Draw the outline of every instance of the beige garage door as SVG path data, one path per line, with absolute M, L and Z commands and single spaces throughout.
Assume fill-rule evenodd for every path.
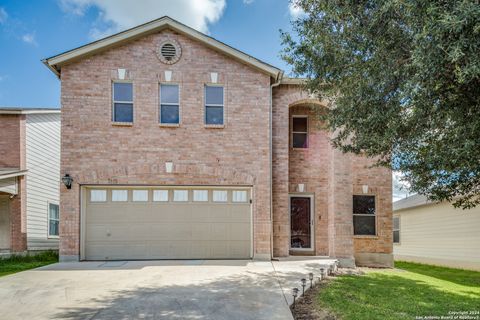
M 234 259 L 251 258 L 252 252 L 251 192 L 249 188 L 234 188 L 181 187 L 159 188 L 114 188 L 96 187 L 83 189 L 84 208 L 82 216 L 82 258 L 88 260 L 158 259 Z

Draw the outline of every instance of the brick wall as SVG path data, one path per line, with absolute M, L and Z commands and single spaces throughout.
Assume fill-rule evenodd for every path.
M 355 253 L 367 253 L 392 254 L 393 250 L 392 212 L 392 175 L 390 170 L 380 167 L 372 167 L 374 162 L 358 156 L 353 156 L 351 163 L 351 170 L 353 174 L 353 194 L 363 194 L 362 185 L 368 185 L 368 194 L 375 195 L 376 199 L 376 223 L 377 235 L 374 237 L 367 237 L 355 236 L 354 243 Z
M 272 110 L 272 158 L 273 197 L 272 201 L 273 209 L 273 252 L 274 256 L 283 257 L 289 255 L 289 233 L 290 219 L 288 198 L 289 186 L 289 106 L 293 103 L 308 98 L 307 94 L 299 90 L 298 86 L 288 85 L 282 85 L 274 88 L 272 96 L 273 105 Z
M 254 213 L 254 254 L 259 255 L 269 255 L 271 231 L 270 212 L 269 119 L 269 76 L 218 53 L 186 37 L 167 30 L 160 33 L 150 35 L 125 45 L 85 59 L 62 68 L 62 137 L 61 174 L 69 173 L 75 179 L 71 191 L 62 187 L 61 198 L 60 254 L 66 257 L 79 255 L 79 184 L 156 184 L 252 185 L 254 189 L 253 209 Z M 127 68 L 127 78 L 134 82 L 134 126 L 116 126 L 111 124 L 111 82 L 117 78 L 117 68 Z M 164 81 L 164 70 L 173 70 L 172 82 L 180 84 L 180 126 L 175 128 L 160 127 L 158 123 L 159 83 Z M 221 129 L 209 129 L 204 127 L 204 84 L 210 82 L 210 72 L 218 72 L 218 83 L 225 85 L 225 127 Z M 160 62 L 156 55 L 157 45 L 166 38 L 174 38 L 182 46 L 182 57 L 177 63 L 169 66 Z M 174 161 L 174 173 L 165 173 L 165 161 Z
M 329 142 L 329 134 L 325 130 L 321 130 L 318 118 L 319 114 L 324 108 L 320 106 L 299 105 L 290 107 L 289 132 L 292 132 L 292 117 L 300 115 L 304 116 L 308 116 L 308 148 L 304 149 L 292 148 L 292 136 L 289 134 L 289 192 L 298 192 L 298 184 L 304 184 L 306 193 L 314 194 L 315 255 L 329 255 L 328 240 L 328 213 L 329 177 L 331 150 Z
M 18 177 L 19 189 L 19 193 L 10 200 L 10 218 L 11 246 L 11 250 L 14 252 L 21 252 L 27 250 L 26 223 L 26 217 L 25 202 L 26 198 L 25 193 L 25 177 Z
M 322 129 L 318 116 L 323 107 L 319 104 L 312 106 L 312 102 L 299 86 L 282 85 L 274 89 L 273 100 L 273 221 L 274 256 L 285 256 L 289 255 L 290 217 L 288 202 L 288 192 L 297 192 L 298 184 L 305 183 L 305 194 L 314 194 L 315 204 L 315 255 L 327 255 L 352 261 L 354 257 L 363 258 L 358 254 L 392 254 L 392 244 L 391 171 L 384 168 L 372 168 L 373 161 L 366 158 L 345 154 L 333 148 L 329 142 L 330 134 Z M 352 198 L 354 194 L 362 194 L 362 185 L 369 185 L 369 194 L 375 195 L 377 200 L 377 237 L 357 237 L 353 235 Z M 293 115 L 309 115 L 309 149 L 291 149 L 291 119 Z M 372 261 L 377 261 L 375 255 Z
M 1 138 L 0 141 L 0 167 L 20 168 L 21 155 L 20 144 L 20 136 L 21 132 L 20 127 L 20 115 L 0 115 Z

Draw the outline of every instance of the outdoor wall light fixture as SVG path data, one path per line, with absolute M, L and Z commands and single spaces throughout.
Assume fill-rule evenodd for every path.
M 303 296 L 305 292 L 306 280 L 307 279 L 303 278 L 301 280 L 302 290 L 302 294 Z
M 65 174 L 61 179 L 64 184 L 65 185 L 67 189 L 71 189 L 72 184 L 73 180 L 73 179 L 69 174 Z
M 313 283 L 314 275 L 313 273 L 309 273 L 310 287 L 311 288 L 313 287 Z
M 367 194 L 369 189 L 369 186 L 367 185 L 362 185 L 362 192 L 365 194 Z
M 299 290 L 298 288 L 294 288 L 292 289 L 293 303 L 293 308 L 295 308 L 296 296 L 297 298 Z
M 173 170 L 173 162 L 169 161 L 167 162 L 165 162 L 165 169 L 167 173 L 171 173 Z

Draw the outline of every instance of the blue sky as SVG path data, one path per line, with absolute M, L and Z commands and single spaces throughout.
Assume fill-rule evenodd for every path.
M 208 34 L 215 38 L 262 60 L 288 71 L 288 67 L 279 57 L 281 46 L 279 29 L 290 30 L 290 22 L 299 12 L 289 5 L 288 0 L 97 0 L 50 0 L 36 1 L 0 0 L 0 106 L 41 107 L 60 107 L 60 81 L 41 63 L 42 59 L 82 45 L 102 37 L 162 16 L 167 15 Z

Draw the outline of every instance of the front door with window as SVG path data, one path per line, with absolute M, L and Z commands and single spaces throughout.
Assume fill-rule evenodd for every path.
M 290 199 L 290 246 L 292 250 L 300 250 L 304 249 L 313 250 L 313 235 L 312 210 L 312 201 L 311 197 L 293 196 Z

